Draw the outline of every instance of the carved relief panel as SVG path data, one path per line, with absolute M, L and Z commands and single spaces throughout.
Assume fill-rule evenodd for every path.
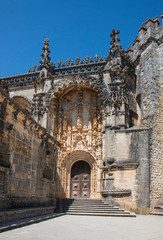
M 72 90 L 63 96 L 58 100 L 58 107 L 55 114 L 55 118 L 54 129 L 58 128 L 57 131 L 53 133 L 56 134 L 58 138 L 63 144 L 64 150 L 68 151 L 78 149 L 87 149 L 91 147 L 95 146 L 97 138 L 98 132 L 101 132 L 101 118 L 100 107 L 97 96 L 95 92 L 88 89 L 81 88 Z
M 63 165 L 63 161 L 67 154 L 74 152 L 79 150 L 89 152 L 94 158 L 96 162 L 96 166 L 102 165 L 102 124 L 100 102 L 96 92 L 90 89 L 86 88 L 75 88 L 61 96 L 57 100 L 56 112 L 54 114 L 54 134 L 61 143 L 62 145 L 60 150 L 58 162 L 58 166 L 62 173 Z M 69 181 L 70 174 L 66 169 L 66 174 L 65 178 L 60 179 L 61 185 L 64 186 L 64 192 L 66 196 L 70 196 Z M 91 189 L 97 192 L 98 190 L 92 186 Z M 94 175 L 97 175 L 97 173 L 93 173 L 92 177 L 94 180 Z M 79 186 L 75 185 L 74 190 Z M 81 160 L 84 160 L 81 155 Z M 63 173 L 60 174 L 63 176 Z M 83 187 L 84 190 L 84 184 Z

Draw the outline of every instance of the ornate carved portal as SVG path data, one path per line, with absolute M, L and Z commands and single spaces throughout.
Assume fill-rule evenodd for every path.
M 53 112 L 49 113 L 49 122 L 51 122 L 50 117 L 53 117 L 54 125 L 53 132 L 62 145 L 60 149 L 58 161 L 58 186 L 57 193 L 56 197 L 63 198 L 63 197 L 70 198 L 71 196 L 71 167 L 75 162 L 80 160 L 85 161 L 90 165 L 91 169 L 91 187 L 90 198 L 100 198 L 101 182 L 101 172 L 100 168 L 102 167 L 102 116 L 101 103 L 99 99 L 96 91 L 82 86 L 77 86 L 70 89 L 65 89 L 64 94 L 62 88 L 62 94 L 55 96 L 54 100 L 55 104 Z

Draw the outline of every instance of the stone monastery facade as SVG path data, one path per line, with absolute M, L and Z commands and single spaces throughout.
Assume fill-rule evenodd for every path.
M 146 22 L 142 24 L 139 33 L 132 46 L 125 51 L 119 43 L 118 31 L 112 30 L 110 48 L 107 56 L 91 58 L 87 56 L 83 59 L 76 58 L 75 62 L 68 59 L 65 63 L 60 61 L 56 65 L 50 60 L 49 39 L 45 40 L 40 65 L 27 73 L 15 76 L 0 78 L 0 85 L 0 205 L 1 209 L 6 208 L 32 206 L 42 206 L 55 205 L 55 198 L 80 198 L 101 199 L 105 201 L 139 213 L 148 213 L 156 207 L 163 205 L 163 141 L 162 137 L 163 123 L 163 26 L 160 26 L 159 17 L 153 19 L 147 18 Z

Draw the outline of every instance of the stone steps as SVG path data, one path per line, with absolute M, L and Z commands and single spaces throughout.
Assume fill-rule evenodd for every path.
M 126 214 L 121 213 L 123 214 L 115 213 L 89 213 L 85 212 L 81 213 L 75 212 L 66 212 L 66 215 L 79 215 L 94 216 L 103 216 L 118 217 L 136 217 L 136 216 L 134 213 Z
M 70 213 L 70 212 L 73 213 L 73 212 L 80 213 L 100 213 L 105 214 L 106 212 L 106 214 L 110 213 L 114 213 L 115 215 L 115 213 L 122 214 L 130 214 L 130 212 L 125 211 L 127 212 L 123 211 L 106 211 L 94 210 L 96 211 L 87 210 L 83 209 L 85 210 L 73 210 L 63 211 L 67 213 L 67 212 Z
M 115 209 L 119 207 L 113 206 L 102 204 L 71 204 L 73 205 L 68 204 L 64 204 L 65 207 L 74 206 L 75 207 L 79 206 L 84 207 L 102 207 L 111 208 L 115 208 Z
M 162 204 L 158 206 L 157 205 L 154 209 L 156 210 L 152 212 L 151 211 L 150 215 L 154 215 L 163 216 L 163 204 Z
M 82 210 L 83 208 L 86 209 L 90 210 L 88 209 L 92 210 L 90 209 L 94 210 L 98 209 L 99 210 L 106 210 L 119 211 L 123 211 L 123 209 L 115 208 L 100 207 L 102 206 L 98 207 L 99 206 L 96 207 L 92 206 L 94 207 L 90 206 L 83 206 L 85 207 L 81 206 L 75 206 L 77 207 L 73 206 L 67 207 L 64 206 L 64 209 L 67 210 L 71 210 L 75 209 Z
M 154 215 L 163 216 L 163 212 L 151 212 L 150 215 Z
M 80 199 L 59 199 L 61 200 L 57 200 L 57 204 L 56 211 L 59 212 L 63 212 L 67 214 L 76 215 L 88 215 L 107 216 L 136 216 L 135 214 L 128 212 L 130 211 L 125 211 L 117 206 L 106 204 L 103 203 L 102 200 Z

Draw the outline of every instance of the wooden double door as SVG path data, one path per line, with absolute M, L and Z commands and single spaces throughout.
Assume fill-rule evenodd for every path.
M 72 199 L 79 198 L 89 198 L 90 196 L 90 178 L 91 170 L 89 164 L 86 162 L 81 160 L 81 161 L 76 162 L 72 167 L 71 172 L 71 197 Z

